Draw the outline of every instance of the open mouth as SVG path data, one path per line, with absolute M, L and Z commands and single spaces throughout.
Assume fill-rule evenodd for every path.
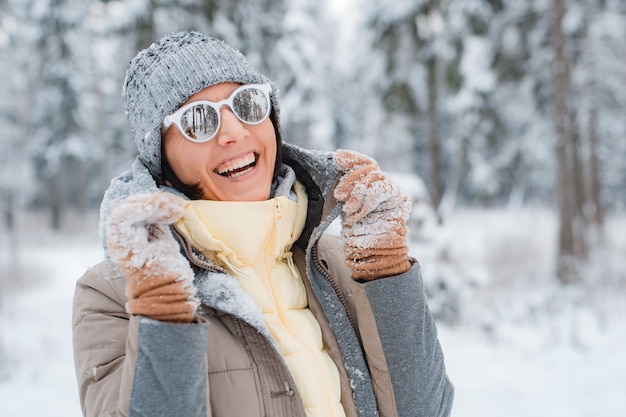
M 252 152 L 242 157 L 232 160 L 218 166 L 214 171 L 218 174 L 225 177 L 230 178 L 235 178 L 243 175 L 251 171 L 255 166 L 257 162 L 258 158 L 257 154 Z

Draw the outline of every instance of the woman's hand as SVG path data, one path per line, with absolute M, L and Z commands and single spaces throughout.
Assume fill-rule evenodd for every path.
M 194 274 L 187 259 L 181 254 L 180 249 L 171 232 L 169 226 L 183 215 L 183 200 L 171 194 L 165 193 L 151 193 L 131 196 L 119 202 L 112 210 L 107 222 L 105 231 L 109 257 L 127 277 L 126 293 L 129 298 L 126 308 L 130 314 L 146 316 L 156 320 L 172 322 L 187 323 L 192 321 L 199 303 L 195 297 Z
M 410 215 L 411 203 L 394 182 L 382 171 L 374 160 L 354 151 L 338 150 L 334 156 L 334 161 L 344 172 L 333 195 L 337 200 L 344 203 L 342 216 L 343 220 L 342 234 L 345 242 L 344 248 L 347 256 L 346 263 L 353 270 L 352 279 L 368 281 L 405 272 L 412 266 L 408 259 L 407 232 L 406 221 Z

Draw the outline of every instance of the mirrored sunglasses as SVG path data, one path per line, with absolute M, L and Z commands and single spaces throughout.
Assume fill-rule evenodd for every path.
M 180 108 L 175 112 L 165 118 L 162 125 L 162 135 L 166 132 L 172 124 L 176 125 L 181 134 L 187 139 L 193 142 L 200 143 L 209 141 L 217 134 L 221 125 L 221 110 L 222 106 L 228 106 L 236 117 L 242 122 L 249 125 L 255 125 L 261 123 L 268 117 L 271 107 L 270 98 L 271 84 L 247 84 L 238 88 L 227 98 L 218 102 L 202 100 L 192 102 Z

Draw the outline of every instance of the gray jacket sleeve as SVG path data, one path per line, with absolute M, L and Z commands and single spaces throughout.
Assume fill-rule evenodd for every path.
M 383 348 L 387 361 L 392 384 L 396 397 L 399 416 L 442 417 L 450 415 L 454 393 L 454 389 L 446 374 L 442 350 L 439 343 L 435 324 L 427 304 L 423 284 L 418 265 L 414 265 L 409 271 L 398 276 L 376 280 L 363 284 L 375 317 Z
M 207 415 L 206 357 L 208 324 L 176 324 L 157 321 L 142 317 L 139 324 L 137 354 L 129 411 L 129 417 L 186 416 L 194 416 L 203 417 Z
M 161 322 L 142 317 L 127 315 L 124 306 L 126 299 L 124 293 L 125 279 L 111 270 L 105 262 L 91 269 L 78 281 L 74 298 L 73 327 L 74 356 L 82 409 L 84 417 L 168 416 L 181 415 L 206 417 L 208 389 L 206 361 L 206 353 L 208 342 L 208 323 L 176 324 Z

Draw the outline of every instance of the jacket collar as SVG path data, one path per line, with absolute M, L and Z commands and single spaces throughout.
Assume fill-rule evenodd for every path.
M 299 181 L 304 185 L 308 196 L 308 209 L 305 227 L 300 239 L 295 243 L 301 248 L 307 250 L 320 237 L 323 232 L 339 214 L 338 206 L 332 192 L 337 182 L 341 172 L 333 161 L 333 153 L 329 152 L 305 150 L 294 145 L 284 144 L 282 149 L 283 155 L 283 162 L 293 168 Z

